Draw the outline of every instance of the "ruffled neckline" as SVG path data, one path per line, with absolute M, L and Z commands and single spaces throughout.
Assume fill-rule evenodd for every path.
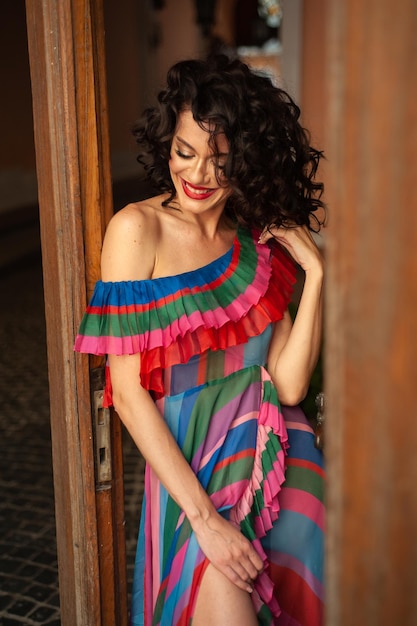
M 141 378 L 143 386 L 159 395 L 163 394 L 163 371 L 176 364 L 185 363 L 191 358 L 208 350 L 223 350 L 247 342 L 249 338 L 261 334 L 268 325 L 281 319 L 290 300 L 294 278 L 294 263 L 281 248 L 258 243 L 253 233 L 239 228 L 231 248 L 219 257 L 199 268 L 173 276 L 137 281 L 105 282 L 99 281 L 81 325 L 75 345 L 77 351 L 95 354 L 141 354 Z

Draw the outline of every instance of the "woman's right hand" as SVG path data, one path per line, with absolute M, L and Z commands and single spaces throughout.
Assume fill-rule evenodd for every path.
M 238 529 L 216 512 L 215 512 L 206 520 L 193 525 L 193 529 L 200 547 L 212 565 L 221 572 L 233 583 L 242 590 L 251 593 L 253 589 L 253 583 L 262 570 L 264 565 L 262 560 L 249 541 Z

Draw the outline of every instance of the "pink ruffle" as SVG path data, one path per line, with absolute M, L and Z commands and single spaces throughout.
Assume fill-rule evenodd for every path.
M 166 336 L 160 335 L 158 344 L 151 348 L 148 341 L 148 348 L 142 353 L 141 372 L 141 382 L 144 387 L 154 392 L 158 398 L 164 394 L 163 377 L 163 370 L 174 365 L 187 362 L 191 357 L 209 350 L 221 350 L 247 342 L 249 338 L 261 334 L 269 324 L 281 320 L 291 298 L 294 279 L 294 266 L 282 250 L 275 246 L 272 255 L 270 249 L 258 244 L 260 258 L 255 280 L 241 297 L 237 297 L 231 305 L 225 309 L 217 308 L 209 312 L 211 317 L 209 325 L 203 316 L 196 315 L 184 320 L 184 325 L 178 324 Z
M 255 583 L 252 599 L 256 613 L 260 610 L 263 604 L 267 605 L 274 616 L 278 617 L 281 611 L 275 596 L 273 583 L 268 573 L 268 561 L 260 540 L 273 527 L 273 523 L 278 519 L 280 507 L 278 497 L 285 479 L 285 458 L 288 447 L 288 437 L 284 419 L 277 406 L 269 401 L 268 392 L 265 386 L 265 382 L 272 382 L 267 372 L 263 369 L 263 375 L 264 395 L 258 419 L 258 430 L 254 463 L 251 477 L 244 493 L 235 507 L 231 510 L 230 521 L 238 525 L 250 514 L 253 516 L 254 532 L 256 539 L 252 540 L 252 544 L 264 562 L 264 569 L 259 575 Z M 271 431 L 279 438 L 281 450 L 268 452 L 267 444 Z M 268 463 L 272 468 L 266 473 L 263 464 L 263 458 L 264 454 L 269 454 Z

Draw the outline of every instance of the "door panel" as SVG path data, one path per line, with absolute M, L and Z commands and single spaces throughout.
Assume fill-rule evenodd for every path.
M 103 360 L 73 353 L 73 341 L 88 298 L 99 275 L 99 258 L 104 228 L 112 213 L 112 202 L 108 131 L 104 51 L 104 33 L 101 1 L 73 0 L 27 0 L 26 8 L 32 88 L 44 282 L 51 412 L 51 428 L 54 475 L 62 626 L 123 626 L 127 623 L 121 432 L 119 420 L 113 415 L 110 420 L 111 440 L 110 450 L 111 472 L 105 481 L 97 482 L 95 474 L 99 464 L 96 460 L 97 429 L 93 429 L 94 392 L 102 385 Z

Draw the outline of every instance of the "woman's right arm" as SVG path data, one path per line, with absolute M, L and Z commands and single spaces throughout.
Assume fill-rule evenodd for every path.
M 185 458 L 147 390 L 140 384 L 140 354 L 118 356 L 109 354 L 109 360 L 115 409 L 128 430 L 140 451 L 170 495 L 182 509 L 189 520 L 201 548 L 211 563 L 239 587 L 247 591 L 251 591 L 251 580 L 255 578 L 264 564 L 248 540 L 234 527 L 220 516 Z M 130 209 L 120 216 L 116 214 L 110 224 L 103 244 L 102 263 L 102 281 L 138 280 L 151 277 L 155 253 L 149 243 L 155 234 L 134 210 Z M 145 243 L 142 233 L 148 234 Z
M 192 527 L 200 547 L 211 563 L 240 588 L 248 592 L 252 590 L 251 583 L 257 576 L 263 565 L 262 561 L 248 540 L 234 527 L 220 516 L 183 455 L 174 438 L 149 394 L 139 383 L 140 355 L 125 355 L 121 356 L 109 355 L 109 362 L 112 382 L 114 407 L 125 425 L 140 451 L 170 495 L 184 512 Z

